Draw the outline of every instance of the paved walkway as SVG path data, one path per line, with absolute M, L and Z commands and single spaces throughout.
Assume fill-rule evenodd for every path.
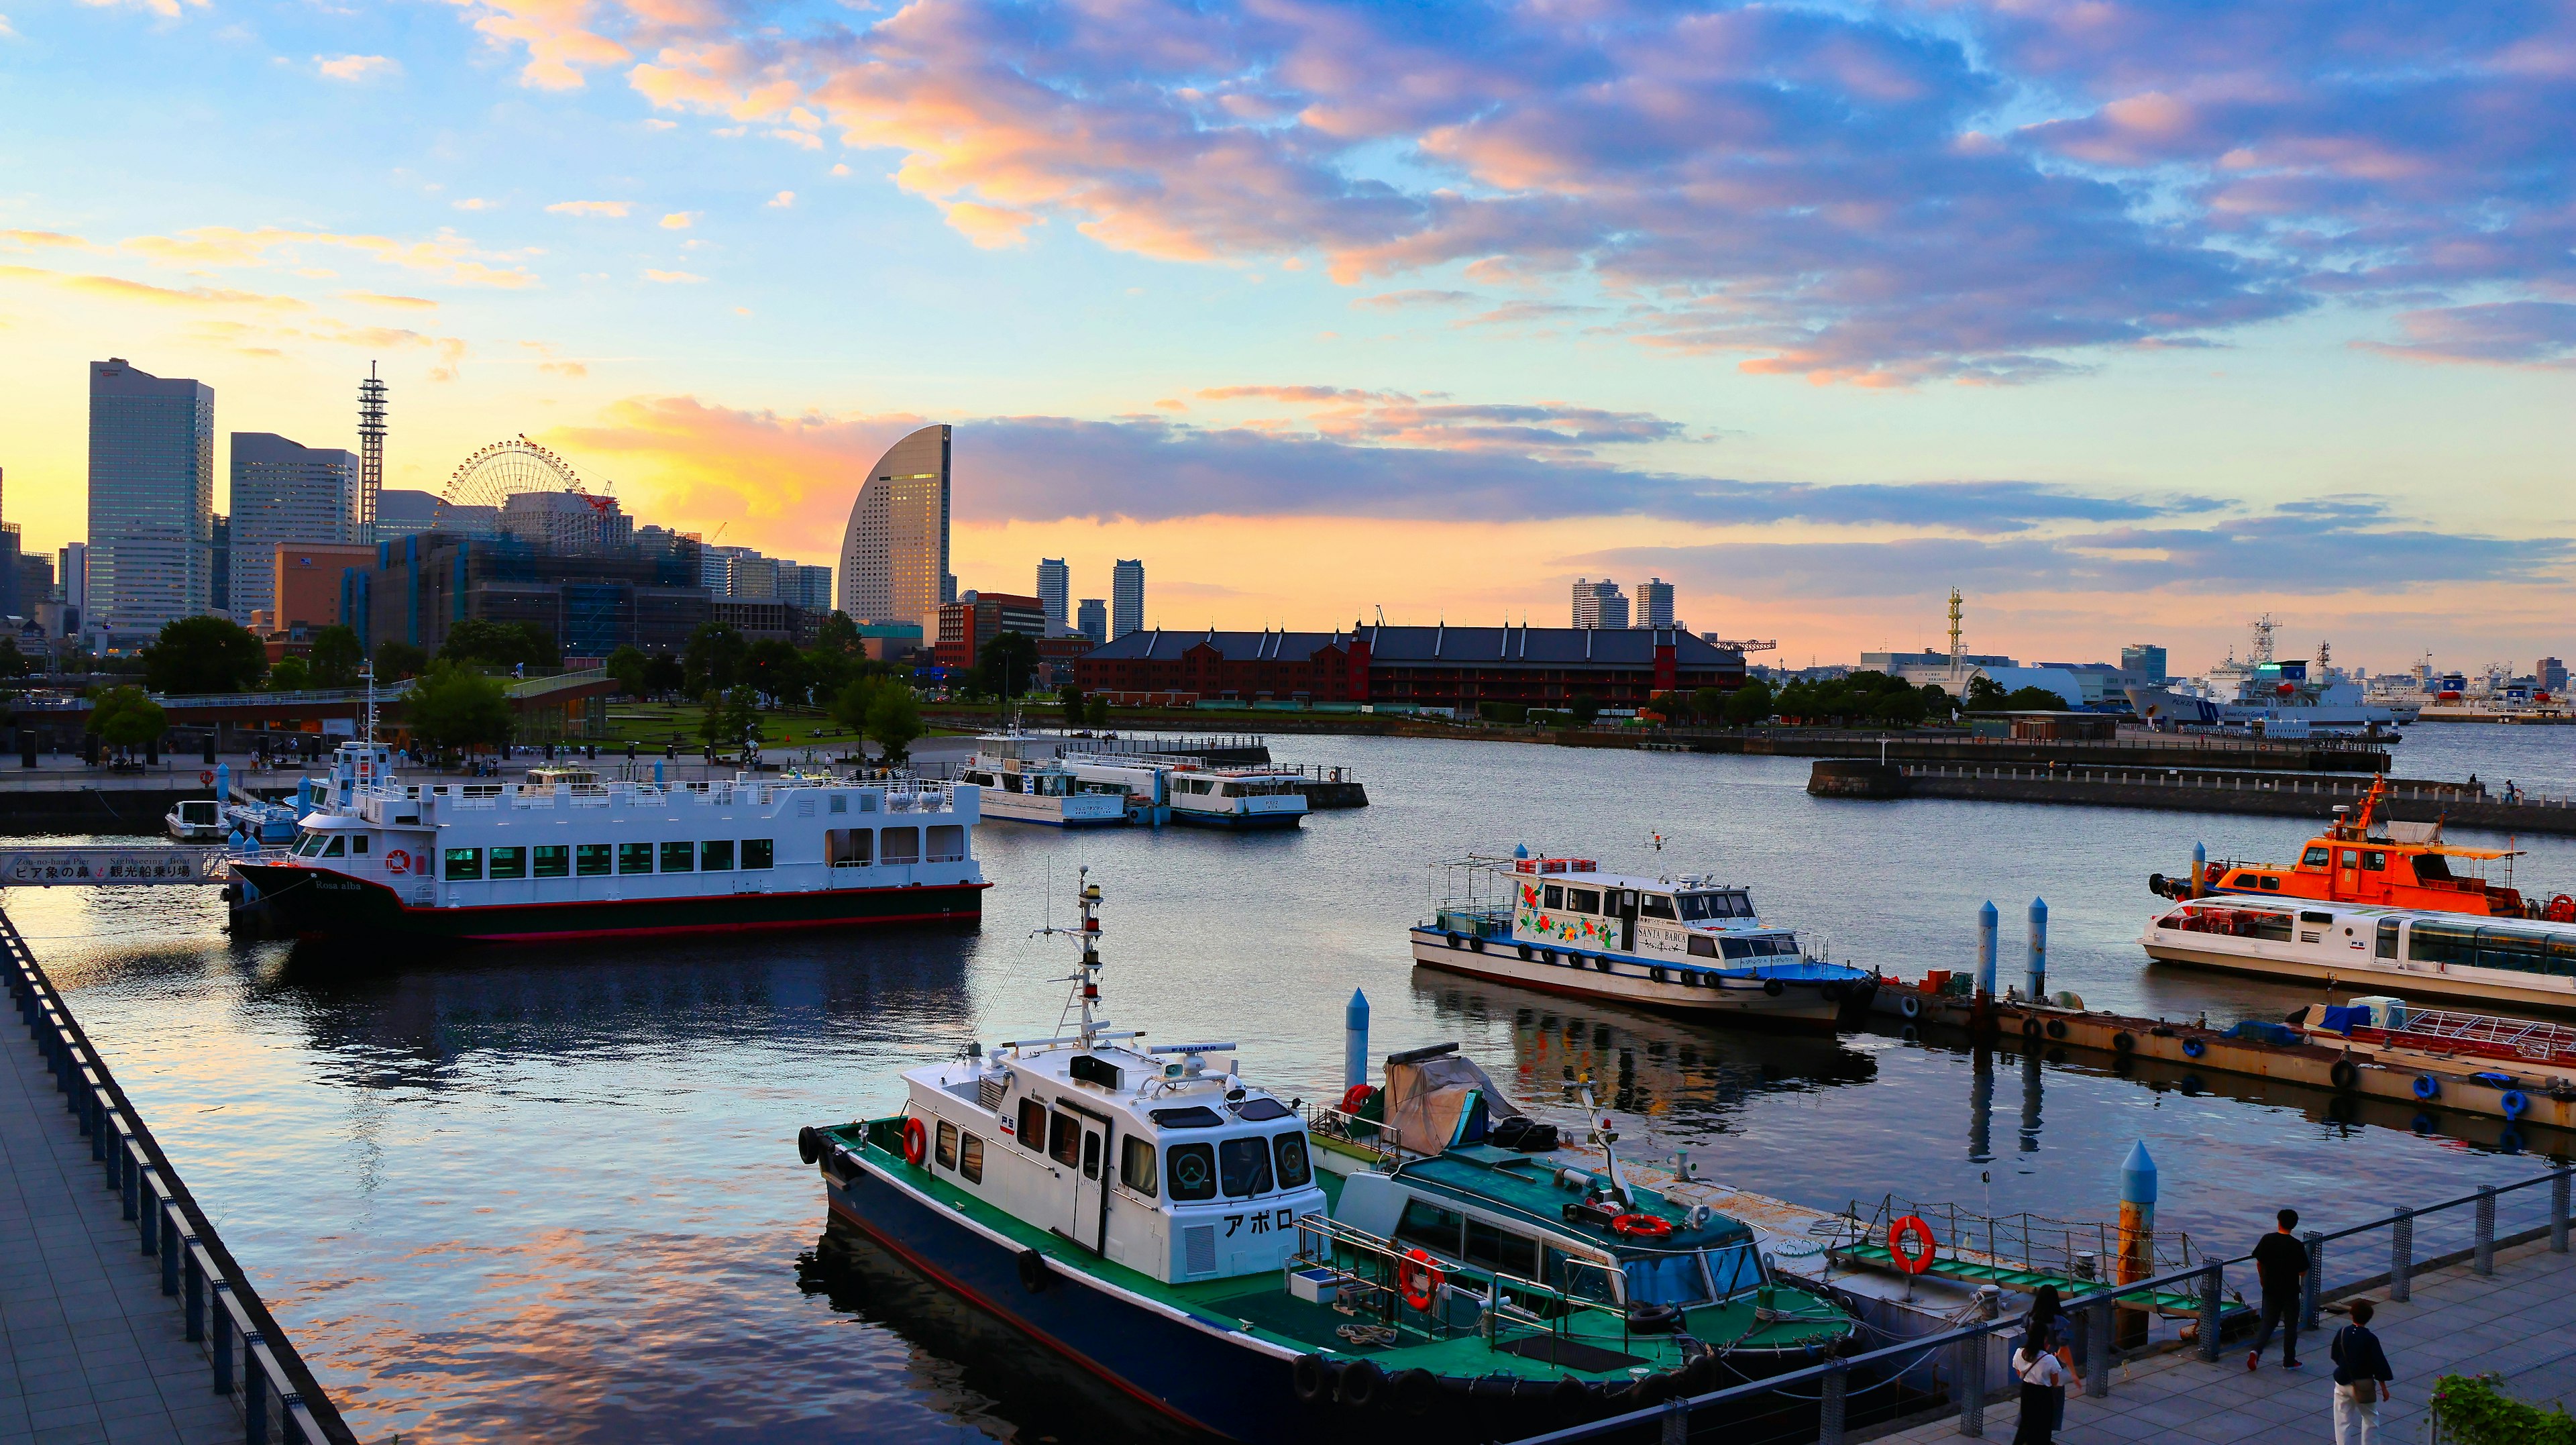
M 2576 1403 L 2576 1334 L 2567 1329 L 2576 1292 L 2576 1254 L 2553 1255 L 2541 1242 L 2499 1251 L 2493 1276 L 2481 1280 L 2466 1263 L 2415 1276 L 2410 1303 L 2390 1304 L 2383 1289 L 2368 1294 L 2377 1312 L 2372 1325 L 2391 1358 L 2395 1396 L 2380 1407 L 2380 1440 L 2410 1445 L 2424 1438 L 2425 1405 L 2433 1383 L 2445 1374 L 2501 1373 L 2510 1395 L 2544 1405 L 2561 1397 Z M 2326 1343 L 2346 1319 L 2329 1311 L 2321 1316 L 2322 1331 L 2302 1336 L 2302 1371 L 2283 1371 L 2276 1337 L 2259 1372 L 2247 1372 L 2243 1347 L 2230 1347 L 2213 1366 L 2189 1350 L 2114 1367 L 2106 1399 L 2071 1398 L 2058 1440 L 2069 1445 L 2125 1445 L 2131 1441 L 2287 1442 L 2331 1440 L 2331 1370 Z M 1911 1445 L 1948 1445 L 1960 1438 L 1955 1417 L 1880 1439 Z M 2007 1402 L 1985 1412 L 1985 1439 L 2010 1441 L 2018 1411 Z
M 7 1175 L 0 1183 L 0 1445 L 28 1442 L 234 1442 L 242 1439 L 242 1420 L 231 1398 L 212 1394 L 210 1364 L 199 1346 L 186 1343 L 180 1303 L 160 1293 L 157 1260 L 140 1254 L 135 1226 L 121 1218 L 121 1209 L 15 1009 L 0 1009 L 0 1157 Z

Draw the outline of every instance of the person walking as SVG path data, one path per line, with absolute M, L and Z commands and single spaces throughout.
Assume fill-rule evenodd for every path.
M 2335 1367 L 2333 1377 L 2332 1426 L 2335 1445 L 2377 1445 L 2377 1406 L 2391 1397 L 2390 1382 L 2394 1376 L 2382 1346 L 2368 1325 L 2375 1311 L 2371 1301 L 2355 1300 L 2350 1311 L 2351 1322 L 2330 1341 L 2330 1355 Z
M 2019 1415 L 2012 1445 L 2053 1445 L 2067 1385 L 2073 1374 L 2058 1352 L 2060 1347 L 2051 1327 L 2032 1327 L 2011 1359 L 2019 1387 Z
M 2025 1318 L 2026 1341 L 2045 1342 L 2045 1347 L 2057 1356 L 2069 1381 L 2076 1378 L 2071 1352 L 2066 1343 L 2067 1333 L 2061 1295 L 2054 1284 L 2044 1284 L 2036 1291 L 2032 1305 Z M 2051 1430 L 2063 1429 L 2067 1384 L 2061 1383 L 2047 1389 Z
M 2277 1323 L 2284 1331 L 2283 1368 L 2294 1370 L 2303 1368 L 2297 1357 L 2297 1335 L 2300 1327 L 2302 1300 L 2301 1282 L 2310 1265 L 2307 1249 L 2294 1233 L 2299 1217 L 2296 1210 L 2285 1208 L 2277 1212 L 2277 1230 L 2263 1237 L 2252 1250 L 2261 1296 L 2260 1329 L 2247 1358 L 2246 1369 L 2255 1371 Z

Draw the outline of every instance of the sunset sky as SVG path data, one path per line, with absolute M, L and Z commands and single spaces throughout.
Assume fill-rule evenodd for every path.
M 1671 579 L 1692 627 L 1779 640 L 1790 663 L 1936 641 L 1947 588 L 1967 590 L 1972 649 L 2088 661 L 2148 639 L 2198 669 L 2273 610 L 2288 649 L 2394 670 L 2429 648 L 2454 667 L 2576 653 L 2576 6 L 2002 0 L 1700 7 L 1593 0 L 1459 7 L 1254 0 L 923 0 L 904 7 L 752 0 L 0 1 L 0 449 L 8 517 L 46 550 L 83 530 L 86 362 L 111 356 L 215 387 L 218 426 L 354 448 L 354 387 L 373 358 L 393 388 L 388 485 L 436 489 L 475 446 L 526 432 L 653 520 L 828 563 L 866 463 L 914 425 L 954 422 L 961 583 L 1029 591 L 1039 555 L 1070 557 L 1076 596 L 1106 596 L 1112 557 L 1146 559 L 1150 621 L 1176 627 L 1520 620 L 1562 626 L 1575 576 Z

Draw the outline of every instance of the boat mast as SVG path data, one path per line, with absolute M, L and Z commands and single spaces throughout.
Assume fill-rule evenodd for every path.
M 1063 934 L 1075 937 L 1081 954 L 1076 973 L 1068 981 L 1074 984 L 1080 1020 L 1078 1034 L 1082 1048 L 1092 1049 L 1109 1021 L 1096 1019 L 1093 1012 L 1100 998 L 1098 978 L 1102 963 L 1099 953 L 1101 930 L 1097 910 L 1102 897 L 1100 888 L 1087 882 L 1088 864 L 1077 870 L 1077 925 L 1068 928 L 1044 927 L 1031 936 Z

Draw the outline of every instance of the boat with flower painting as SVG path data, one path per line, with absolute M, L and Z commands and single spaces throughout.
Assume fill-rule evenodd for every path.
M 1601 872 L 1593 859 L 1532 854 L 1520 847 L 1507 857 L 1476 855 L 1437 867 L 1444 880 L 1430 920 L 1411 929 L 1416 964 L 1556 993 L 1614 1000 L 1723 1020 L 1822 1028 L 1858 1022 L 1877 985 L 1875 974 L 1812 955 L 1793 930 L 1767 923 L 1756 913 L 1748 889 L 1695 874 L 1627 875 Z

